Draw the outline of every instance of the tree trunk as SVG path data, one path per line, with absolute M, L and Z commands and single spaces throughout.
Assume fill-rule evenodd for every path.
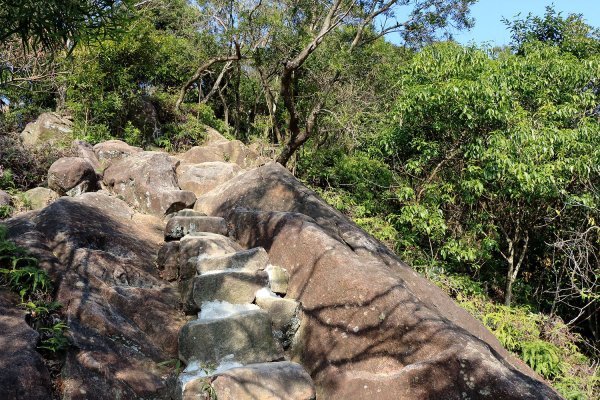
M 514 239 L 508 240 L 509 248 L 508 254 L 505 258 L 508 264 L 508 269 L 506 277 L 505 296 L 504 302 L 506 306 L 510 306 L 512 301 L 513 291 L 513 286 L 523 262 L 528 248 L 529 234 L 527 231 L 523 240 L 523 245 L 518 260 L 515 264 L 516 246 L 520 239 L 518 236 L 518 227 Z

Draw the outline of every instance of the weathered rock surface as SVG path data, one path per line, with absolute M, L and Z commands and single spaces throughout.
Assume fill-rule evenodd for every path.
M 157 259 L 157 266 L 160 271 L 161 278 L 169 281 L 173 281 L 177 279 L 179 275 L 179 247 L 180 243 L 177 241 L 163 243 L 158 252 Z
M 273 324 L 273 328 L 277 330 L 283 330 L 296 315 L 300 304 L 295 300 L 271 296 L 257 296 L 255 303 L 269 314 Z
M 86 160 L 92 167 L 97 174 L 101 175 L 103 168 L 98 158 L 95 153 L 92 145 L 84 141 L 80 140 L 75 140 L 72 144 L 73 151 L 77 156 Z
M 243 168 L 251 168 L 263 164 L 267 160 L 264 160 L 257 154 L 239 141 L 216 141 L 204 146 L 196 146 L 179 156 L 182 162 L 189 164 L 199 164 L 209 162 L 229 162 L 234 163 Z
M 84 159 L 79 157 L 63 157 L 53 163 L 48 172 L 48 187 L 56 192 L 60 195 L 65 195 L 76 196 L 89 191 L 93 191 L 97 189 L 97 177 L 92 165 Z
M 118 162 L 112 164 L 104 171 L 104 181 L 109 191 L 122 197 L 127 203 L 144 212 L 161 217 L 173 212 L 193 206 L 196 196 L 191 192 L 179 190 L 177 183 L 175 171 L 178 162 L 166 154 L 158 152 L 142 152 L 132 154 Z
M 48 271 L 56 286 L 56 300 L 62 303 L 71 343 L 62 372 L 62 398 L 74 399 L 159 398 L 165 397 L 167 372 L 156 364 L 177 357 L 177 337 L 179 328 L 186 322 L 178 311 L 178 295 L 173 288 L 158 277 L 154 262 L 162 234 L 154 229 L 134 221 L 134 212 L 122 201 L 101 193 L 86 193 L 76 198 L 63 197 L 44 209 L 23 214 L 6 221 L 11 238 L 31 251 L 42 260 L 40 266 Z
M 4 207 L 9 206 L 12 204 L 12 199 L 10 195 L 6 192 L 2 190 L 0 190 L 0 207 Z
M 226 318 L 208 319 L 201 319 L 189 322 L 181 330 L 179 337 L 179 357 L 187 363 L 193 360 L 203 363 L 211 363 L 217 365 L 226 356 L 233 355 L 233 359 L 243 364 L 274 361 L 280 359 L 282 355 L 275 345 L 271 330 L 271 323 L 267 314 L 261 310 L 253 310 L 233 315 Z
M 233 368 L 217 375 L 212 382 L 212 386 L 219 400 L 253 400 L 258 399 L 281 400 L 311 400 L 315 398 L 315 389 L 310 377 L 299 364 L 284 361 L 271 363 L 251 364 L 243 367 Z M 187 390 L 192 391 L 193 386 Z
M 539 380 L 533 371 L 503 349 L 490 332 L 440 290 L 402 263 L 388 250 L 298 182 L 282 167 L 273 163 L 238 176 L 198 199 L 196 210 L 226 217 L 232 226 L 234 234 L 245 247 L 262 246 L 268 250 L 271 262 L 284 268 L 290 273 L 288 295 L 302 304 L 302 323 L 292 350 L 314 379 L 321 398 L 377 399 L 480 398 L 524 399 L 559 399 L 559 395 Z
M 267 267 L 268 259 L 268 253 L 262 248 L 251 249 L 223 255 L 204 256 L 195 257 L 188 259 L 188 263 L 192 263 L 197 273 L 202 274 L 213 271 L 233 269 L 236 270 L 241 270 L 254 272 L 259 270 L 263 270 Z
M 288 290 L 289 280 L 289 273 L 284 269 L 278 266 L 269 265 L 266 270 L 269 276 L 269 281 L 271 290 L 276 293 L 282 294 L 286 294 Z
M 140 148 L 131 146 L 124 142 L 119 140 L 110 140 L 95 145 L 93 149 L 100 164 L 101 169 L 105 169 L 115 162 L 123 159 L 133 154 L 144 151 Z
M 69 143 L 72 137 L 72 121 L 66 117 L 60 115 L 56 113 L 44 113 L 39 116 L 35 122 L 27 124 L 25 128 L 20 135 L 23 141 L 26 146 L 35 146 L 43 144 L 49 144 L 54 145 L 58 144 L 65 145 Z
M 40 209 L 50 204 L 59 198 L 59 194 L 50 189 L 40 187 L 32 189 L 25 192 L 25 197 L 27 200 L 31 209 L 34 210 Z
M 198 164 L 183 164 L 179 166 L 177 170 L 178 178 L 178 182 L 182 190 L 188 190 L 193 192 L 198 196 L 207 192 L 237 175 L 242 170 L 237 164 L 222 162 L 206 162 Z
M 168 220 L 165 230 L 165 238 L 168 240 L 173 240 L 180 239 L 189 234 L 193 233 L 208 232 L 223 235 L 227 235 L 228 231 L 227 225 L 224 219 L 219 217 L 199 216 L 175 216 Z
M 17 296 L 1 288 L 0 291 L 0 398 L 4 400 L 18 400 L 23 399 L 38 400 L 46 400 L 51 398 L 50 376 L 44 364 L 40 355 L 36 350 L 38 338 L 38 333 L 27 325 L 25 321 L 25 312 L 16 306 L 20 301 Z
M 193 298 L 196 305 L 201 308 L 202 303 L 215 300 L 224 301 L 235 304 L 253 303 L 256 291 L 260 289 L 268 286 L 268 277 L 266 273 L 261 271 L 255 272 L 228 270 L 201 275 L 194 278 Z

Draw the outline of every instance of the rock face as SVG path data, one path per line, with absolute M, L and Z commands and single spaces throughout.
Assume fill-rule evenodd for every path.
M 20 303 L 17 296 L 0 288 L 0 350 L 0 398 L 4 400 L 17 400 L 21 399 L 44 400 L 51 398 L 50 385 L 50 376 L 36 348 L 38 337 L 38 333 L 28 326 L 25 320 L 25 312 L 14 305 Z
M 25 197 L 29 203 L 29 205 L 32 210 L 36 210 L 45 207 L 60 197 L 57 193 L 50 189 L 40 187 L 32 189 L 25 192 Z
M 166 398 L 168 372 L 157 363 L 177 357 L 177 334 L 185 322 L 178 310 L 178 294 L 174 288 L 158 277 L 154 262 L 162 234 L 150 228 L 150 224 L 136 222 L 134 211 L 122 200 L 100 193 L 87 193 L 75 198 L 63 197 L 42 210 L 26 213 L 6 221 L 9 231 L 9 236 L 40 259 L 40 266 L 48 272 L 56 286 L 56 300 L 62 304 L 71 343 L 62 372 L 62 399 L 115 399 Z M 45 383 L 31 374 L 30 384 Z M 6 330 L 2 328 L 0 338 L 4 339 Z M 31 336 L 28 332 L 23 338 Z M 20 398 L 38 398 L 24 396 Z
M 183 163 L 196 164 L 211 162 L 229 162 L 234 163 L 243 168 L 251 168 L 259 165 L 265 162 L 260 156 L 239 141 L 228 141 L 218 140 L 206 146 L 197 146 L 193 147 L 185 153 L 179 156 Z
M 165 229 L 165 236 L 168 240 L 179 239 L 191 233 L 202 232 L 208 232 L 223 235 L 227 235 L 228 229 L 224 219 L 219 217 L 199 216 L 178 216 L 170 218 Z
M 297 364 L 288 362 L 276 362 L 272 363 L 252 364 L 244 367 L 234 368 L 219 374 L 211 384 L 218 395 L 219 400 L 244 400 L 261 399 L 284 400 L 310 400 L 315 398 L 315 390 L 309 375 Z
M 67 144 L 70 142 L 72 134 L 72 122 L 71 120 L 56 113 L 42 113 L 35 122 L 29 123 L 22 132 L 21 135 L 23 142 L 26 146 L 36 146 L 44 143 L 55 144 Z
M 392 253 L 294 179 L 283 167 L 273 163 L 238 176 L 198 199 L 196 210 L 225 217 L 233 227 L 233 233 L 244 247 L 262 246 L 267 249 L 272 263 L 286 269 L 290 274 L 288 293 L 301 303 L 301 325 L 292 351 L 314 378 L 320 398 L 351 399 L 422 399 L 445 398 L 560 399 L 559 395 L 540 381 L 530 369 L 510 355 L 482 325 L 452 302 L 444 293 L 398 260 Z
M 96 173 L 90 163 L 83 158 L 75 157 L 63 157 L 52 164 L 48 172 L 48 187 L 56 192 L 60 195 L 76 196 L 89 191 L 93 191 L 97 189 L 97 178 Z
M 237 164 L 222 162 L 206 162 L 199 164 L 182 164 L 177 170 L 178 178 L 178 182 L 182 190 L 188 190 L 194 192 L 198 197 L 232 178 L 242 170 Z
M 139 210 L 160 217 L 179 210 L 193 206 L 196 196 L 191 192 L 180 190 L 177 184 L 175 170 L 177 166 L 177 162 L 166 154 L 157 152 L 142 152 L 132 154 L 113 164 L 104 172 L 104 183 L 111 192 L 122 197 L 125 201 Z
M 124 142 L 119 140 L 112 140 L 96 144 L 93 148 L 94 153 L 99 161 L 101 169 L 105 169 L 114 162 L 121 160 L 133 154 L 144 151 L 140 148 L 131 146 Z
M 75 140 L 72 144 L 73 151 L 78 157 L 82 158 L 88 162 L 92 167 L 97 174 L 101 174 L 104 169 L 94 151 L 93 146 L 88 143 L 84 141 L 79 140 Z
M 0 190 L 0 207 L 4 207 L 9 206 L 12 204 L 12 199 L 10 195 L 6 192 L 2 190 Z

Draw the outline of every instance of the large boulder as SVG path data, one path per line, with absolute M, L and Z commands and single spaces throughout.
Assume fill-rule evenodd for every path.
M 283 166 L 273 163 L 238 176 L 198 199 L 197 209 L 211 215 L 218 215 L 227 218 L 239 242 L 247 248 L 261 246 L 268 250 L 271 262 L 289 271 L 288 295 L 301 303 L 301 324 L 291 352 L 307 369 L 315 381 L 319 396 L 323 398 L 365 399 L 490 398 L 515 399 L 560 399 L 558 395 L 524 364 L 508 353 L 485 327 L 457 305 L 443 292 L 400 261 L 386 248 L 300 183 Z
M 93 149 L 92 145 L 84 141 L 80 140 L 75 140 L 72 144 L 72 148 L 75 155 L 86 160 L 92 167 L 97 174 L 102 174 L 103 168 L 97 156 Z
M 182 189 L 192 191 L 198 196 L 210 191 L 217 186 L 227 181 L 237 175 L 242 170 L 236 163 L 216 162 L 207 162 L 199 164 L 181 164 L 177 170 L 179 184 Z
M 178 294 L 172 286 L 159 278 L 154 262 L 159 245 L 162 241 L 162 233 L 136 218 L 134 212 L 125 202 L 102 193 L 87 193 L 75 198 L 63 197 L 42 210 L 22 214 L 6 221 L 9 237 L 28 250 L 40 260 L 40 267 L 48 272 L 55 285 L 55 300 L 61 303 L 71 345 L 68 349 L 61 373 L 60 398 L 71 399 L 112 399 L 167 398 L 169 370 L 159 366 L 160 362 L 177 358 L 177 339 L 179 330 L 186 322 L 178 310 Z M 19 372 L 35 366 L 30 360 L 15 368 L 15 363 L 6 364 L 8 369 Z M 48 384 L 32 375 L 29 385 Z M 4 338 L 6 330 L 1 326 L 0 338 Z M 6 390 L 14 390 L 12 383 Z M 2 355 L 7 346 L 3 344 Z M 18 398 L 38 398 L 23 396 Z
M 23 194 L 27 202 L 30 209 L 35 210 L 43 208 L 50 204 L 54 201 L 60 197 L 58 193 L 48 188 L 39 187 L 28 190 Z
M 129 156 L 144 151 L 140 148 L 131 146 L 124 142 L 119 140 L 111 140 L 96 144 L 93 148 L 94 153 L 99 161 L 101 169 L 104 170 L 113 163 Z
M 44 113 L 39 116 L 35 122 L 27 124 L 25 128 L 20 135 L 25 146 L 37 146 L 42 144 L 61 145 L 68 145 L 72 137 L 72 121 L 68 118 L 55 113 Z
M 49 169 L 48 174 L 48 187 L 56 192 L 60 195 L 65 195 L 76 196 L 89 191 L 93 191 L 97 189 L 97 176 L 91 164 L 84 159 L 79 157 L 63 157 L 53 163 Z
M 266 161 L 256 153 L 243 144 L 242 142 L 237 140 L 231 141 L 223 141 L 219 140 L 204 146 L 196 146 L 179 156 L 182 162 L 190 164 L 197 164 L 209 162 L 229 162 L 234 163 L 243 168 L 251 168 L 265 163 Z
M 160 217 L 193 206 L 196 198 L 193 192 L 179 190 L 175 172 L 178 162 L 164 153 L 156 152 L 141 152 L 130 155 L 111 165 L 104 173 L 104 182 L 110 192 L 120 196 L 128 203 L 143 212 Z
M 21 399 L 40 400 L 51 399 L 50 375 L 40 355 L 36 350 L 37 343 L 39 336 L 37 332 L 28 326 L 25 320 L 25 311 L 15 306 L 21 302 L 17 296 L 3 289 L 0 289 L 0 370 L 0 398 L 4 400 L 17 400 Z

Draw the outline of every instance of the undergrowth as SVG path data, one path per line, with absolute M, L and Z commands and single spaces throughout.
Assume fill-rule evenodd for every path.
M 52 283 L 46 271 L 39 268 L 37 259 L 28 254 L 26 250 L 18 246 L 7 238 L 7 229 L 4 225 L 0 225 L 0 285 L 8 288 L 19 296 L 20 301 L 18 305 L 26 311 L 26 319 L 30 326 L 37 330 L 40 335 L 38 349 L 49 357 L 57 357 L 68 347 L 69 343 L 65 333 L 68 327 L 62 320 L 60 310 L 62 305 L 51 300 L 52 288 Z

